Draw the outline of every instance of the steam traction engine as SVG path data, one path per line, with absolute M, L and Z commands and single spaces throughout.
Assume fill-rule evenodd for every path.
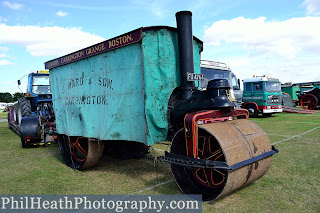
M 203 43 L 192 35 L 191 11 L 183 11 L 176 14 L 177 28 L 161 26 L 141 28 L 60 58 L 46 62 L 46 68 L 50 70 L 59 146 L 63 157 L 67 165 L 76 169 L 85 169 L 97 164 L 102 154 L 103 147 L 112 144 L 133 144 L 137 147 L 144 145 L 151 146 L 156 142 L 171 140 L 171 150 L 159 159 L 171 163 L 173 176 L 181 190 L 186 193 L 203 194 L 203 200 L 210 200 L 227 194 L 263 176 L 270 167 L 271 155 L 277 152 L 271 145 L 265 132 L 256 124 L 248 120 L 248 111 L 244 109 L 234 109 L 235 104 L 230 97 L 230 85 L 226 79 L 216 79 L 209 82 L 206 90 L 200 90 L 199 82 L 203 77 L 200 73 L 200 55 Z M 116 148 L 112 151 L 117 152 Z
M 307 91 L 302 94 L 298 95 L 300 104 L 304 109 L 312 110 L 316 109 L 320 104 L 320 89 L 318 88 L 314 88 L 314 89 Z

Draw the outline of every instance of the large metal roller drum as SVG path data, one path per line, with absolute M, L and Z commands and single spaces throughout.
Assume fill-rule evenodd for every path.
M 214 123 L 199 125 L 198 139 L 198 158 L 216 161 L 223 161 L 232 166 L 272 150 L 270 142 L 265 132 L 257 125 L 249 120 L 243 119 Z M 172 165 L 172 171 L 178 185 L 186 193 L 203 193 L 203 200 L 211 200 L 226 195 L 241 187 L 254 181 L 263 176 L 269 168 L 271 163 L 271 156 L 239 168 L 233 171 L 214 169 L 196 168 L 192 169 L 176 165 Z M 184 131 L 180 130 L 172 142 L 171 153 L 180 154 L 186 156 L 186 145 Z
M 58 141 L 61 154 L 65 162 L 69 167 L 80 170 L 90 168 L 98 164 L 103 152 L 104 148 L 104 143 L 94 139 L 82 137 L 69 137 L 65 135 L 58 135 Z

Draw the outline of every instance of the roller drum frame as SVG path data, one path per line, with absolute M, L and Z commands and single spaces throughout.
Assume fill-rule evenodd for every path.
M 202 123 L 197 120 L 196 130 L 191 131 L 196 134 L 196 141 L 192 141 L 193 147 L 188 143 L 188 139 L 194 136 L 189 134 L 190 129 L 186 128 L 179 131 L 173 139 L 171 149 L 162 160 L 171 163 L 172 172 L 178 185 L 183 192 L 189 194 L 203 194 L 203 200 L 212 200 L 226 195 L 262 177 L 269 169 L 271 162 L 271 156 L 278 152 L 271 144 L 265 132 L 256 124 L 246 119 L 240 119 L 228 120 L 226 116 L 225 119 L 221 118 L 209 119 L 212 123 Z M 197 113 L 193 113 L 193 118 L 196 117 Z M 191 147 L 196 150 L 190 150 Z

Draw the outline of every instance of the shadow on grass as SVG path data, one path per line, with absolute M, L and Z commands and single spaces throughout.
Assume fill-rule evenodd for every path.
M 156 167 L 155 166 L 154 161 L 146 158 L 136 159 L 121 159 L 114 157 L 109 156 L 111 155 L 104 154 L 101 159 L 98 165 L 90 170 L 95 171 L 102 171 L 118 173 L 123 174 L 133 179 L 141 181 L 145 183 L 144 185 L 148 187 L 153 185 L 158 184 L 173 178 L 171 172 L 170 164 L 163 163 L 159 161 Z
M 143 182 L 145 187 L 149 187 L 173 179 L 171 172 L 170 164 L 159 162 L 156 168 L 154 165 L 154 161 L 145 158 L 139 159 L 127 159 L 125 160 L 117 158 L 104 154 L 101 159 L 99 163 L 96 167 L 92 168 L 87 171 L 93 171 L 108 172 L 122 174 L 129 177 L 135 181 Z M 144 190 L 142 188 L 137 191 Z M 163 191 L 161 190 L 158 192 L 160 193 Z M 179 190 L 177 186 L 176 190 Z
M 154 166 L 154 161 L 146 158 L 134 159 L 122 159 L 111 156 L 104 152 L 99 162 L 95 167 L 88 169 L 79 171 L 80 174 L 82 174 L 101 179 L 106 185 L 119 184 L 119 182 L 123 181 L 123 185 L 122 187 L 126 188 L 119 194 L 127 193 L 131 194 L 135 194 L 141 191 L 141 193 L 150 193 L 150 191 L 144 191 L 146 188 L 151 187 L 156 185 L 173 179 L 171 172 L 170 164 L 159 162 L 157 167 Z M 160 187 L 152 188 L 152 193 L 159 194 L 176 194 L 181 192 L 178 187 L 173 181 Z M 65 167 L 66 165 L 60 153 L 59 146 L 54 144 L 55 147 L 53 147 L 48 150 L 51 154 L 50 155 L 55 157 L 58 161 L 63 163 Z

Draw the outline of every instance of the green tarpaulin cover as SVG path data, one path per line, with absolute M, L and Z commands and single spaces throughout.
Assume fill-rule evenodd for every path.
M 149 145 L 166 139 L 168 130 L 167 111 L 168 101 L 173 90 L 180 85 L 180 81 L 177 33 L 173 29 L 160 29 L 142 31 L 142 39 L 138 42 L 71 63 L 50 69 L 50 75 L 57 130 L 59 134 L 65 134 L 71 136 L 79 136 L 95 138 L 102 140 L 124 140 L 137 141 Z M 200 73 L 200 53 L 202 49 L 202 43 L 194 39 L 194 51 L 195 73 Z

